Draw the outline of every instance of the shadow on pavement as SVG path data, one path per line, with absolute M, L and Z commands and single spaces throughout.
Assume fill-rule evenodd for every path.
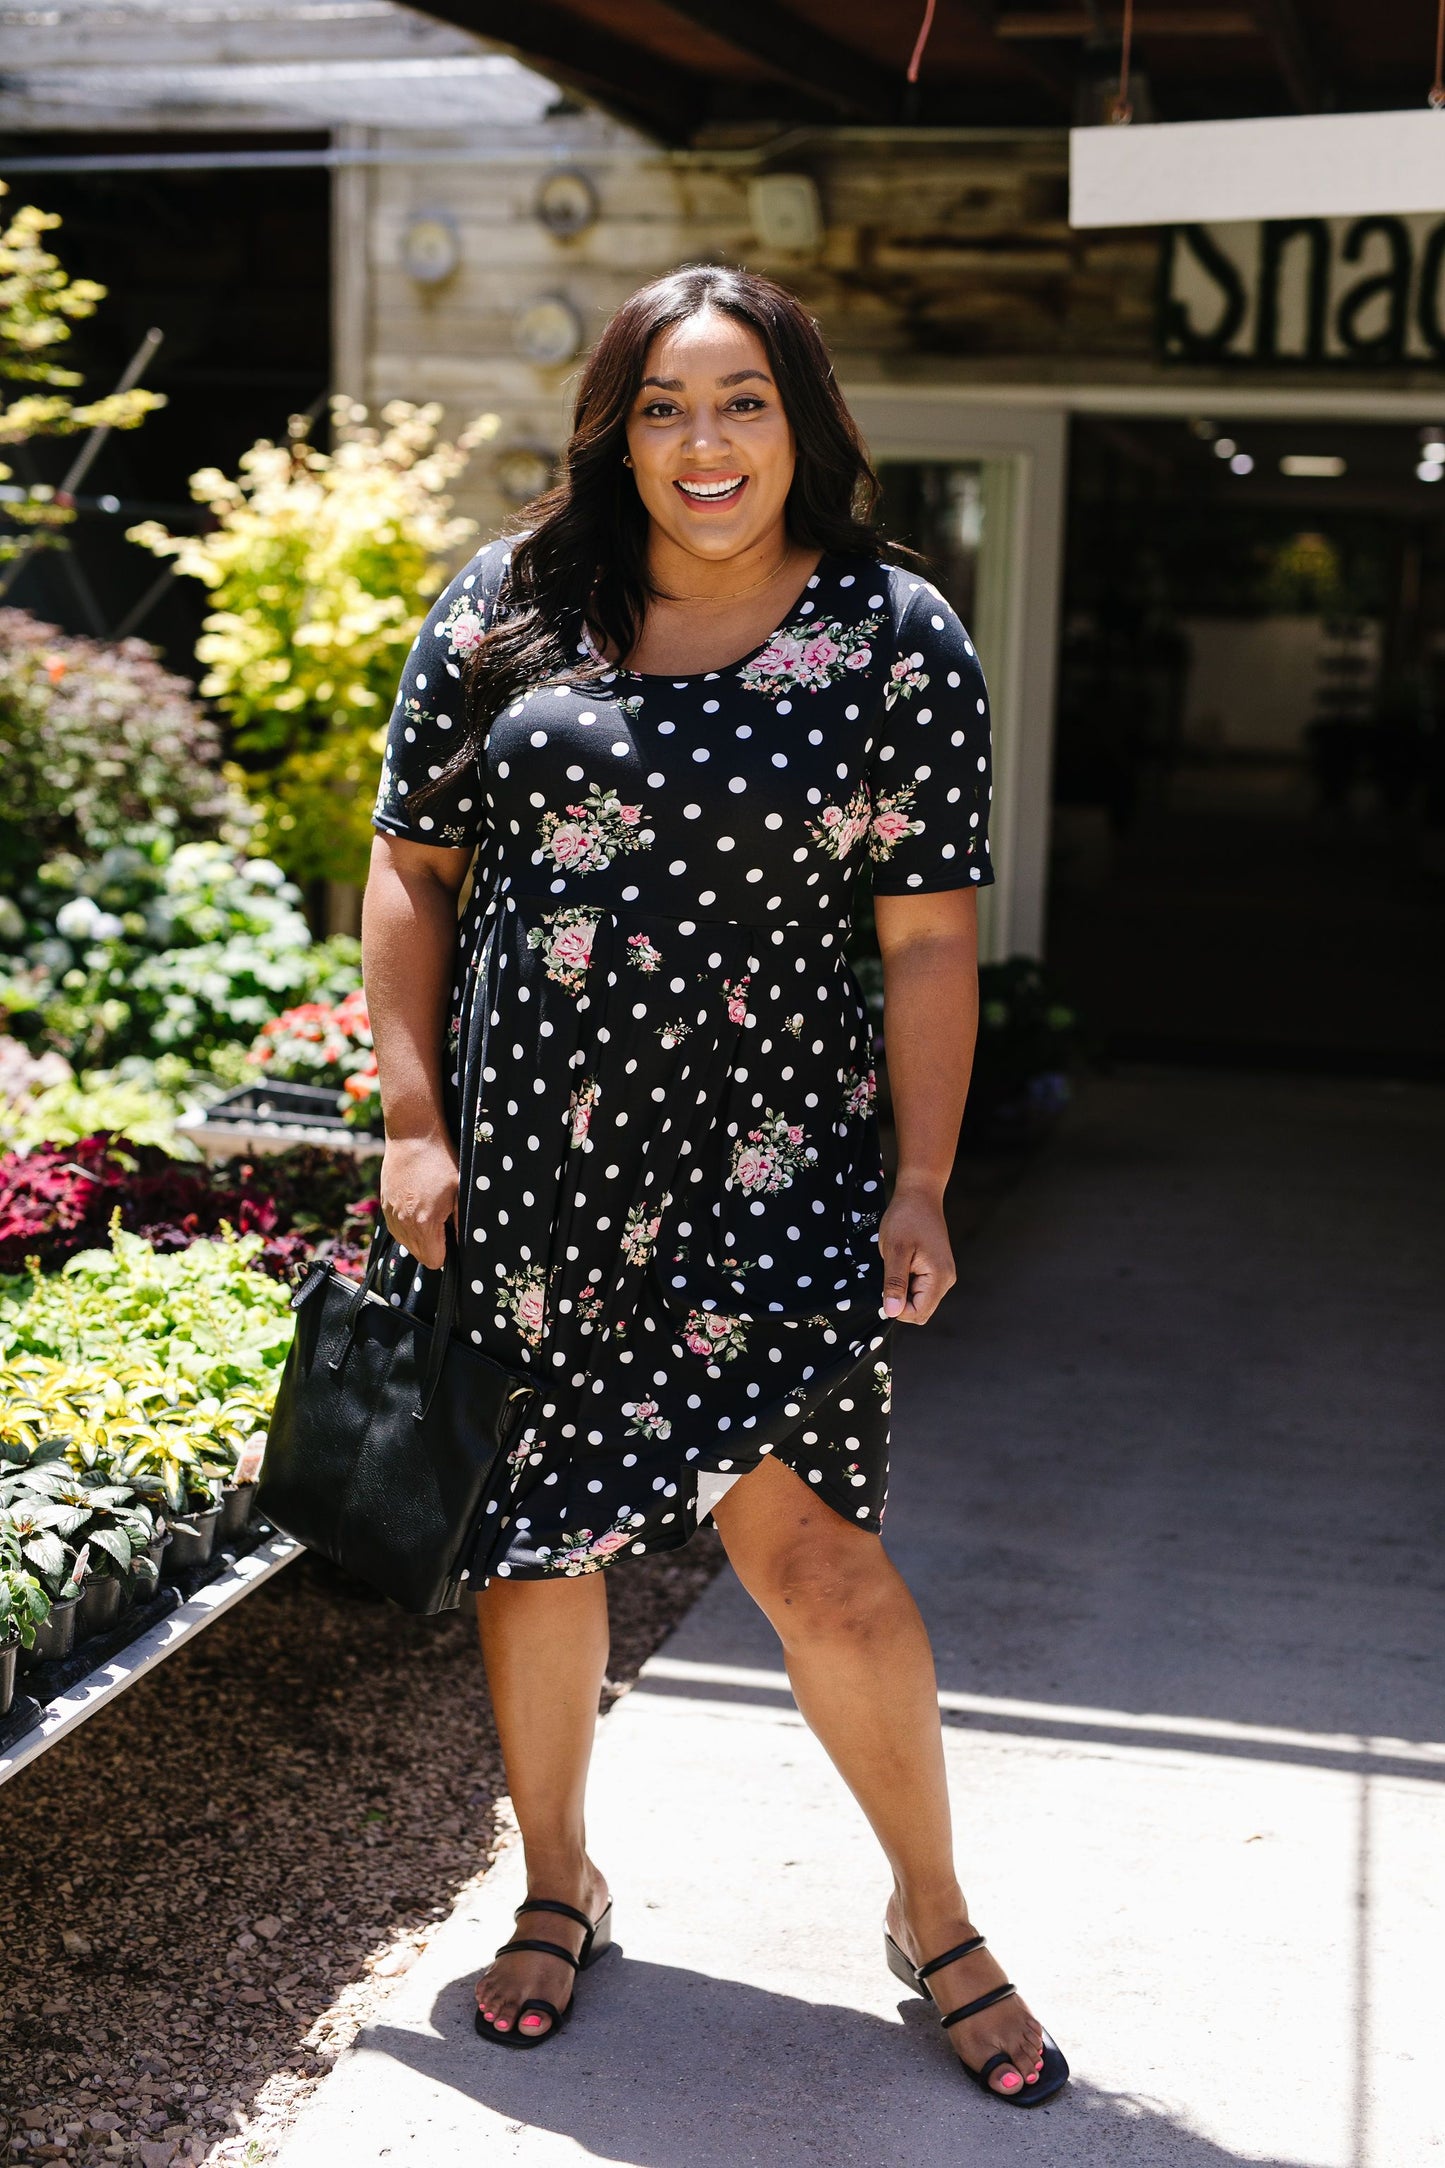
M 901 2025 L 848 2007 L 813 2003 L 698 1972 L 627 1960 L 620 1950 L 582 1984 L 577 2016 L 550 2050 L 504 2052 L 478 2040 L 460 2085 L 459 2038 L 473 2039 L 471 1977 L 449 1983 L 433 2004 L 429 2019 L 440 2039 L 377 2024 L 357 2044 L 467 2096 L 513 2124 L 566 2136 L 592 2156 L 641 2168 L 787 2168 L 826 2161 L 834 2168 L 951 2168 L 1045 2158 L 1077 2168 L 1222 2168 L 1248 2160 L 1251 2168 L 1296 2168 L 1296 2164 L 1237 2154 L 1183 2127 L 1160 2102 L 1106 2093 L 1077 2081 L 1037 2112 L 987 2101 L 963 2076 L 931 2020 L 916 2003 L 900 2003 Z

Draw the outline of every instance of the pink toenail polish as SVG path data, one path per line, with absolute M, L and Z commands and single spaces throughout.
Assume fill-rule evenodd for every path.
M 1038 2083 L 1038 2073 L 1036 2072 L 1029 2075 L 1025 2082 L 1030 2085 Z
M 1009 2072 L 1004 2074 L 1000 2081 L 1001 2085 L 1010 2089 L 1016 2088 L 1021 2082 L 1018 2072 Z

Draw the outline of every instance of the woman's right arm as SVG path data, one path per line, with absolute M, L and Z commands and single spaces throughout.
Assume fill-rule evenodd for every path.
M 380 1188 L 381 1209 L 390 1232 L 424 1266 L 437 1270 L 445 1263 L 445 1226 L 456 1215 L 458 1184 L 456 1149 L 445 1119 L 442 1070 L 446 1017 L 456 963 L 458 899 L 473 852 L 417 844 L 379 832 L 374 838 L 362 920 L 363 971 L 386 1133 Z

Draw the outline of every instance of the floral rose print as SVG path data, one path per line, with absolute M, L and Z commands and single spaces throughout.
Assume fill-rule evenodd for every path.
M 776 634 L 764 649 L 736 672 L 737 681 L 746 691 L 779 694 L 797 690 L 816 691 L 840 680 L 845 672 L 867 670 L 873 659 L 872 643 L 882 622 L 875 616 L 848 627 L 836 620 L 800 631 L 784 631 Z
M 747 1194 L 773 1193 L 789 1188 L 797 1172 L 813 1154 L 801 1126 L 789 1123 L 785 1116 L 767 1109 L 759 1126 L 749 1131 L 733 1148 L 730 1179 Z
M 736 981 L 724 980 L 722 990 L 726 1000 L 728 1020 L 737 1025 L 745 1024 L 747 1013 L 747 997 L 751 982 L 751 974 L 746 974 Z
M 868 1115 L 875 1105 L 877 1092 L 876 1073 L 871 1067 L 867 1072 L 848 1072 L 843 1079 L 844 1094 L 843 1111 L 846 1117 L 852 1118 Z
M 873 1365 L 873 1388 L 880 1398 L 883 1413 L 889 1412 L 891 1408 L 892 1371 L 889 1362 L 879 1361 Z
M 842 862 L 853 850 L 868 834 L 871 804 L 867 788 L 860 783 L 845 805 L 831 804 L 825 806 L 820 816 L 809 823 L 809 832 L 830 858 Z
M 658 1027 L 658 1036 L 662 1046 L 669 1049 L 678 1045 L 691 1033 L 692 1026 L 685 1021 L 679 1020 L 666 1023 Z
M 629 962 L 645 973 L 651 975 L 662 965 L 662 955 L 646 933 L 639 932 L 628 937 Z
M 684 1344 L 692 1353 L 705 1356 L 715 1361 L 731 1361 L 742 1353 L 746 1345 L 746 1321 L 741 1318 L 695 1307 L 689 1314 L 683 1329 Z
M 900 698 L 911 698 L 915 693 L 926 689 L 930 681 L 928 674 L 922 670 L 923 657 L 921 653 L 915 652 L 908 656 L 897 659 L 890 668 L 884 696 L 885 708 L 891 710 Z
M 538 1546 L 536 1555 L 547 1571 L 572 1576 L 599 1570 L 609 1557 L 626 1546 L 634 1526 L 643 1524 L 644 1515 L 624 1509 L 619 1512 L 608 1529 L 598 1534 L 589 1529 L 562 1532 L 555 1546 Z
M 607 870 L 615 857 L 646 847 L 652 840 L 651 831 L 641 830 L 642 806 L 622 802 L 616 790 L 603 790 L 594 782 L 589 788 L 586 801 L 567 806 L 563 815 L 549 809 L 540 822 L 542 847 L 559 871 L 581 873 Z
M 657 1402 L 653 1400 L 645 1400 L 631 1407 L 624 1406 L 624 1412 L 631 1416 L 627 1426 L 627 1433 L 661 1441 L 671 1436 L 672 1425 L 670 1420 L 662 1415 Z
M 629 1264 L 640 1267 L 646 1263 L 658 1235 L 663 1212 L 670 1201 L 670 1194 L 654 1214 L 644 1205 L 634 1205 L 628 1211 L 620 1240 L 622 1249 Z
M 574 906 L 543 912 L 541 924 L 528 928 L 528 947 L 542 949 L 547 977 L 575 995 L 584 992 L 598 921 L 594 914 L 581 907 Z
M 909 836 L 923 832 L 924 824 L 911 818 L 911 809 L 915 795 L 913 785 L 895 791 L 880 793 L 875 803 L 868 833 L 869 856 L 876 862 L 885 862 L 899 843 Z
M 586 1079 L 570 1096 L 569 1107 L 570 1141 L 572 1148 L 580 1148 L 587 1140 L 593 1111 L 599 1096 L 599 1087 L 595 1079 Z
M 576 1311 L 585 1324 L 595 1324 L 601 1315 L 604 1301 L 602 1290 L 597 1285 L 589 1285 L 580 1290 L 576 1299 Z
M 531 1265 L 517 1268 L 501 1282 L 501 1308 L 510 1314 L 524 1343 L 534 1350 L 540 1345 L 545 1318 L 545 1280 L 541 1266 Z

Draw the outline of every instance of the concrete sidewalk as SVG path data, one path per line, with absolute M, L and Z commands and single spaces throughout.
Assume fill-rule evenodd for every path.
M 1422 1089 L 1155 1075 L 1101 1084 L 960 1260 L 961 1284 L 929 1329 L 901 1337 L 888 1539 L 935 1633 L 961 1859 L 976 1916 L 1073 2063 L 1077 2083 L 1031 2115 L 983 2098 L 956 2072 L 940 2032 L 883 1970 L 879 1929 L 887 1878 L 861 1818 L 792 1708 L 771 1633 L 728 1574 L 715 1584 L 602 1728 L 593 1792 L 593 1848 L 613 1882 L 620 1950 L 583 1979 L 573 2028 L 550 2049 L 507 2055 L 475 2039 L 470 1983 L 507 1930 L 520 1889 L 516 1851 L 444 1927 L 292 2131 L 284 2168 L 459 2168 L 483 2160 L 552 2168 L 593 2159 L 645 2168 L 975 2168 L 1045 2159 L 1078 2168 L 1260 2162 L 1322 2168 L 1410 2168 L 1445 2157 L 1445 2119 L 1427 2082 L 1443 2030 L 1445 1707 L 1439 1444 L 1445 1096 Z

